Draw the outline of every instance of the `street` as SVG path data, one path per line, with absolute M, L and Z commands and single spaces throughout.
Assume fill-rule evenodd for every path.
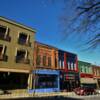
M 63 96 L 59 96 L 47 97 L 40 97 L 42 98 L 38 97 L 34 97 L 36 98 L 32 97 L 25 98 L 13 99 L 8 99 L 11 100 L 100 100 L 100 95 L 93 95 L 89 96 L 74 96 L 70 97 L 72 96 L 69 97 L 65 96 L 67 97 Z

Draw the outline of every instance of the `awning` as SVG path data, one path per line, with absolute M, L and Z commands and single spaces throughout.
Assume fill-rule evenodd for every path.
M 33 73 L 37 74 L 41 74 L 54 75 L 59 75 L 59 71 L 57 70 L 44 69 L 36 69 L 38 70 L 33 70 L 33 72 L 31 73 L 35 74 Z
M 0 68 L 0 72 L 10 72 L 23 73 L 29 73 L 31 71 L 22 69 L 17 69 L 5 68 Z
M 97 83 L 97 80 L 92 78 L 82 78 L 81 77 L 80 82 L 86 84 L 90 84 Z

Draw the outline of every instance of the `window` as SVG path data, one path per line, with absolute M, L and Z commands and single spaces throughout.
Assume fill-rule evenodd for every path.
M 10 41 L 11 39 L 9 35 L 9 31 L 8 27 L 2 26 L 0 24 L 0 38 L 1 40 Z
M 29 64 L 28 54 L 27 50 L 17 50 L 16 61 L 16 63 L 22 63 Z
M 83 68 L 81 66 L 80 71 L 83 72 Z
M 8 56 L 6 54 L 6 49 L 7 47 L 3 45 L 0 45 L 0 61 L 7 61 L 8 60 Z
M 0 56 L 2 54 L 3 46 L 4 45 L 0 45 Z
M 76 63 L 74 63 L 74 70 L 76 70 Z
M 73 70 L 73 63 L 71 63 L 71 70 Z
M 39 54 L 36 59 L 36 64 L 39 65 L 41 64 L 41 56 Z
M 57 69 L 58 63 L 57 58 L 55 58 L 55 66 Z
M 6 27 L 2 26 L 0 26 L 0 38 L 4 38 L 6 31 Z
M 87 73 L 87 70 L 86 69 L 88 68 L 84 67 L 84 72 Z
M 36 76 L 35 87 L 36 89 L 40 89 L 43 88 L 41 89 L 46 88 L 54 88 L 58 87 L 57 80 L 57 75 L 53 75 L 41 74 L 37 74 Z M 34 86 L 33 85 L 33 87 L 34 87 Z
M 46 56 L 43 56 L 43 66 L 46 66 Z
M 48 57 L 48 65 L 50 68 L 51 64 L 51 57 Z
M 60 68 L 64 68 L 64 60 L 59 60 L 59 64 Z
M 59 60 L 59 66 L 61 69 L 61 60 Z
M 20 33 L 19 36 L 18 43 L 22 45 L 25 45 L 30 46 L 30 36 L 25 34 L 26 33 Z
M 70 70 L 70 62 L 68 62 L 68 70 Z
M 63 70 L 64 68 L 64 59 L 63 61 Z
M 73 70 L 75 70 L 75 65 L 77 64 L 73 63 Z

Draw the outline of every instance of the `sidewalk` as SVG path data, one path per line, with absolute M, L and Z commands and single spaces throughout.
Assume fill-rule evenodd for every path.
M 32 93 L 33 94 L 25 93 L 20 94 L 16 93 L 17 94 L 13 93 L 15 94 L 10 94 L 0 95 L 0 100 L 8 99 L 21 98 L 34 97 L 45 97 L 58 96 L 65 96 L 63 97 L 70 96 L 75 96 L 75 93 L 73 92 L 55 92 L 53 93 L 34 93 L 36 94 Z

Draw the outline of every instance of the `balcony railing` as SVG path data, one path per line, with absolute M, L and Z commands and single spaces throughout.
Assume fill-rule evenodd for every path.
M 22 45 L 29 46 L 31 47 L 31 43 L 29 42 L 26 43 L 26 41 L 21 39 L 18 39 L 18 44 Z
M 8 56 L 6 55 L 0 55 L 0 61 L 4 61 L 7 62 L 8 58 Z
M 15 58 L 17 64 L 18 63 L 29 64 L 30 62 L 30 60 L 28 59 L 23 58 L 20 56 L 16 56 L 16 60 Z
M 11 39 L 11 38 L 8 34 L 5 38 L 4 34 L 0 33 L 0 39 L 5 41 L 9 41 L 10 43 Z

